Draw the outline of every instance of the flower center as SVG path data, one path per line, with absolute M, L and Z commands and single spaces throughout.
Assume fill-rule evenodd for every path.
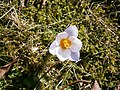
M 68 38 L 64 39 L 63 38 L 60 42 L 60 45 L 62 49 L 66 49 L 70 47 L 71 45 L 71 41 L 68 40 Z

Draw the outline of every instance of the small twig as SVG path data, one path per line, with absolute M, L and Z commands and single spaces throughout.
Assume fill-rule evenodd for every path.
M 90 83 L 92 81 L 82 80 L 79 80 L 72 82 L 68 84 L 59 90 L 64 90 L 66 88 L 71 85 L 79 82 L 83 82 Z
M 76 79 L 77 81 L 78 79 L 75 69 L 73 68 L 74 75 Z M 78 83 L 78 87 L 80 88 L 80 83 Z
M 1 19 L 5 16 L 13 9 L 14 9 L 14 5 L 12 8 L 8 10 L 5 14 L 3 14 L 0 18 Z

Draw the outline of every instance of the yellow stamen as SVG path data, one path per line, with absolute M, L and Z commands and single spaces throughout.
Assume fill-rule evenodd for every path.
M 71 45 L 71 41 L 68 40 L 68 38 L 64 39 L 63 38 L 60 42 L 60 45 L 62 49 L 66 49 L 70 47 Z

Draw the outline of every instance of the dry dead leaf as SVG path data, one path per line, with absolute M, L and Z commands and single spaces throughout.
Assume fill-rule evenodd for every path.
M 97 81 L 95 80 L 94 84 L 91 90 L 101 90 L 101 89 Z
M 9 71 L 11 67 L 16 61 L 16 60 L 13 61 L 7 64 L 0 68 L 0 78 L 1 78 Z

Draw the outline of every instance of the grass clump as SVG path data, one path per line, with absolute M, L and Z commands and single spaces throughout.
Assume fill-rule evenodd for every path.
M 58 90 L 63 87 L 67 85 L 66 90 L 90 89 L 94 80 L 98 81 L 102 89 L 112 89 L 118 86 L 120 78 L 119 73 L 120 75 L 120 37 L 119 39 L 120 33 L 119 13 L 118 11 L 120 7 L 119 2 L 120 1 L 116 1 L 110 2 L 109 1 L 83 0 L 31 0 L 23 2 L 13 0 L 8 2 L 4 0 L 0 2 L 0 45 L 0 65 L 1 67 L 10 62 L 14 60 L 18 60 L 4 77 L 0 79 L 0 90 L 12 90 L 10 89 L 18 90 Z M 83 42 L 83 46 L 81 51 L 81 62 L 75 63 L 70 61 L 60 62 L 56 57 L 49 54 L 48 50 L 49 46 L 53 41 L 58 33 L 63 31 L 70 25 L 76 25 L 79 30 L 79 34 L 78 38 Z M 85 82 L 81 87 L 81 83 L 78 82 L 71 85 L 68 84 L 78 80 L 86 80 L 91 82 Z M 35 51 L 33 51 L 33 48 L 39 48 Z

